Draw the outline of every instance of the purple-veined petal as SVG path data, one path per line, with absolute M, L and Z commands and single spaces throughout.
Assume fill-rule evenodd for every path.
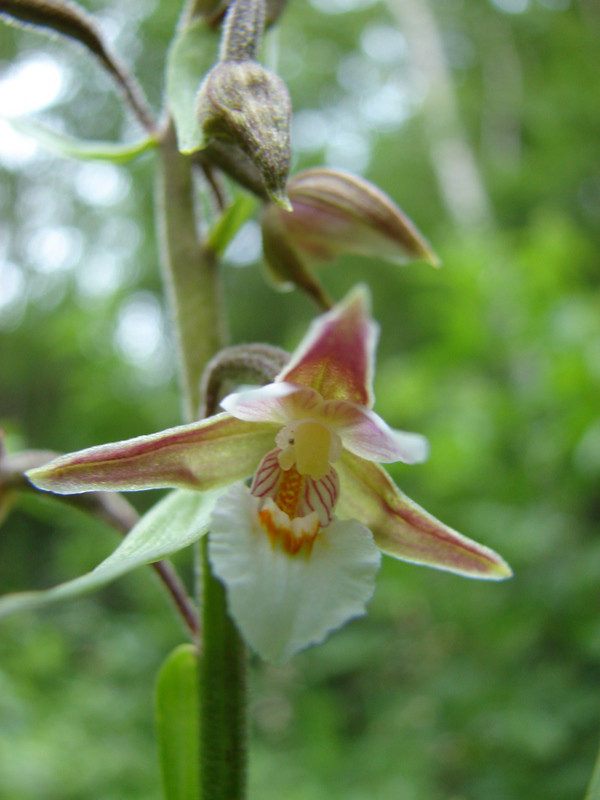
M 221 406 L 234 417 L 251 422 L 269 422 L 283 426 L 292 420 L 310 417 L 316 408 L 323 403 L 318 392 L 310 388 L 286 382 L 268 384 L 262 387 L 244 390 L 230 394 L 221 401 Z
M 297 517 L 307 516 L 313 512 L 317 514 L 320 524 L 324 527 L 332 521 L 339 492 L 339 479 L 335 469 L 330 468 L 329 472 L 318 481 L 308 476 L 301 476 L 294 470 L 295 477 L 300 483 L 301 489 L 296 493 L 292 492 L 295 504 L 294 512 Z M 267 454 L 262 460 L 254 476 L 250 489 L 252 495 L 258 498 L 276 498 L 281 489 L 285 476 L 291 474 L 285 472 L 280 466 L 278 457 L 282 450 L 276 449 Z
M 308 332 L 292 356 L 290 361 L 275 380 L 293 383 L 313 388 L 325 399 L 344 399 L 370 408 L 373 404 L 372 375 L 375 348 L 379 327 L 369 318 L 369 300 L 368 293 L 364 286 L 359 286 L 330 311 L 322 315 L 312 322 Z
M 61 494 L 69 494 L 97 490 L 134 490 L 156 488 L 193 488 L 203 490 L 225 486 L 252 474 L 264 453 L 273 447 L 274 433 L 272 425 L 244 422 L 224 413 L 201 421 L 172 428 L 158 433 L 109 444 L 93 447 L 57 458 L 42 467 L 27 472 L 30 481 L 37 487 Z
M 229 609 L 244 639 L 263 659 L 279 664 L 300 650 L 323 641 L 330 632 L 339 628 L 352 618 L 362 615 L 374 589 L 375 576 L 380 564 L 380 554 L 369 531 L 355 520 L 335 522 L 317 534 L 309 554 L 303 549 L 291 556 L 279 544 L 274 545 L 258 519 L 258 499 L 251 496 L 246 486 L 238 484 L 232 487 L 217 502 L 212 513 L 208 549 L 210 561 L 215 573 L 225 585 Z
M 337 509 L 339 517 L 360 519 L 373 533 L 376 544 L 384 553 L 406 561 L 453 572 L 472 578 L 498 580 L 510 577 L 512 573 L 505 561 L 492 550 L 469 539 L 442 523 L 404 495 L 395 485 L 387 473 L 379 466 L 346 452 L 337 466 L 341 488 Z
M 428 455 L 428 443 L 426 438 L 419 434 L 395 430 L 389 427 L 381 417 L 371 410 L 346 401 L 337 401 L 333 400 L 323 403 L 316 418 L 332 428 L 341 436 L 344 448 L 367 460 L 384 463 L 402 462 L 411 464 L 425 461 Z

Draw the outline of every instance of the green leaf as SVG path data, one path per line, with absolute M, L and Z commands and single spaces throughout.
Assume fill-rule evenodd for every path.
M 155 701 L 157 733 L 164 796 L 165 800 L 196 800 L 199 796 L 199 696 L 198 653 L 194 645 L 186 644 L 178 647 L 170 654 L 162 666 L 157 679 Z
M 252 216 L 256 206 L 256 199 L 245 193 L 239 193 L 235 199 L 217 220 L 209 233 L 206 246 L 218 255 L 222 255 L 225 250 L 243 224 Z
M 202 493 L 189 490 L 178 490 L 169 494 L 155 505 L 133 528 L 114 552 L 91 572 L 47 590 L 31 591 L 6 595 L 0 599 L 0 618 L 19 611 L 43 607 L 59 601 L 73 598 L 100 588 L 139 566 L 157 561 L 189 545 L 206 533 L 210 514 L 216 500 L 223 490 Z
M 10 118 L 6 119 L 14 129 L 21 133 L 34 139 L 43 149 L 56 154 L 83 160 L 102 160 L 120 164 L 128 163 L 143 153 L 157 146 L 157 140 L 153 137 L 149 137 L 140 141 L 129 144 L 121 144 L 99 141 L 89 141 L 81 140 L 53 130 L 40 123 L 33 120 L 22 118 Z
M 168 106 L 174 118 L 179 148 L 182 153 L 191 153 L 203 147 L 203 136 L 196 116 L 196 97 L 201 83 L 207 71 L 217 59 L 218 49 L 218 37 L 203 19 L 198 19 L 195 23 L 180 31 L 173 41 L 168 52 L 166 74 L 166 90 Z

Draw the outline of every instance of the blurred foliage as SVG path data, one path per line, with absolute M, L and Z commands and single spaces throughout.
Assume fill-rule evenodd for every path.
M 461 118 L 494 213 L 486 228 L 459 228 L 443 201 L 422 105 L 426 88 L 413 73 L 389 9 L 383 3 L 291 0 L 278 29 L 267 37 L 266 52 L 289 85 L 296 113 L 296 168 L 325 162 L 362 171 L 399 202 L 433 243 L 444 262 L 440 271 L 419 264 L 401 269 L 349 258 L 321 274 L 336 298 L 358 280 L 369 280 L 382 330 L 376 379 L 377 409 L 391 425 L 428 434 L 432 444 L 431 460 L 421 467 L 392 466 L 391 473 L 407 493 L 451 525 L 498 550 L 514 566 L 515 578 L 503 585 L 489 585 L 386 560 L 367 616 L 281 668 L 252 663 L 250 796 L 263 799 L 426 800 L 569 800 L 583 795 L 592 770 L 600 732 L 600 536 L 600 271 L 599 107 L 596 98 L 600 13 L 592 0 L 431 0 Z M 1 153 L 0 196 L 0 418 L 10 448 L 41 447 L 65 451 L 164 428 L 179 421 L 179 402 L 160 287 L 152 219 L 152 154 L 126 167 L 71 162 L 36 152 L 28 156 Z M 150 571 L 139 571 L 96 595 L 38 614 L 13 617 L 0 625 L 0 794 L 4 800 L 152 800 L 161 796 L 152 722 L 152 681 L 163 658 L 183 636 Z M 93 567 L 115 546 L 114 534 L 51 501 L 27 497 L 3 524 L 0 537 L 0 591 L 48 586 Z M 0 30 L 0 86 L 13 67 L 44 55 L 63 69 L 62 93 L 37 116 L 74 136 L 133 141 L 138 134 L 104 75 L 76 47 L 3 26 Z M 264 340 L 292 348 L 315 310 L 298 294 L 277 295 L 262 281 L 254 226 L 246 225 L 228 257 L 224 276 L 233 341 Z M 156 108 L 161 103 L 164 54 L 176 21 L 177 3 L 134 0 L 88 0 L 88 6 L 137 74 Z M 377 87 L 392 87 L 388 98 L 375 103 Z M 181 553 L 177 563 L 189 572 L 189 553 Z M 131 498 L 142 509 L 154 494 Z

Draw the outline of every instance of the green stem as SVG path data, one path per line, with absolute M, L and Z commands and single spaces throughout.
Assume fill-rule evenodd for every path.
M 245 648 L 226 609 L 224 586 L 211 574 L 207 554 L 207 537 L 203 541 L 204 575 L 204 618 L 203 622 L 204 642 L 203 658 L 200 667 L 201 695 L 201 713 L 202 765 L 201 780 L 202 800 L 242 800 L 245 796 L 246 764 L 246 659 Z
M 216 257 L 199 239 L 195 210 L 191 160 L 179 153 L 173 124 L 170 120 L 163 133 L 160 146 L 160 168 L 157 202 L 158 227 L 160 232 L 164 281 L 178 344 L 181 382 L 186 420 L 196 419 L 200 406 L 201 380 L 206 364 L 224 346 L 224 331 L 221 291 Z M 203 573 L 203 616 L 200 707 L 200 766 L 201 800 L 242 800 L 245 795 L 246 751 L 245 697 L 246 693 L 244 646 L 227 611 L 225 592 L 222 586 L 212 575 L 206 553 L 206 536 L 202 548 L 196 547 L 196 573 Z
M 224 344 L 224 334 L 221 289 L 215 255 L 203 247 L 197 235 L 191 160 L 178 152 L 174 126 L 169 122 L 161 139 L 160 156 L 160 168 L 157 207 L 158 224 L 161 236 L 163 274 L 171 312 L 178 338 L 180 369 L 185 418 L 190 421 L 196 418 L 200 399 L 200 384 L 205 365 Z

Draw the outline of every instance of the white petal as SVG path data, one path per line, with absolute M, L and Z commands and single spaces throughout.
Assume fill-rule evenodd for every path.
M 258 519 L 259 500 L 251 496 L 246 486 L 238 483 L 219 499 L 213 512 L 209 537 L 209 557 L 213 570 L 226 586 L 229 609 L 244 639 L 262 658 L 275 663 L 282 662 L 309 645 L 322 642 L 328 634 L 354 617 L 362 615 L 374 591 L 375 576 L 382 559 L 369 530 L 354 520 L 336 521 L 317 535 L 310 555 L 303 550 L 291 557 L 278 545 L 274 546 Z
M 333 400 L 325 402 L 319 410 L 318 419 L 336 430 L 341 437 L 344 447 L 364 459 L 381 463 L 392 463 L 398 461 L 411 464 L 426 461 L 428 454 L 428 443 L 426 438 L 419 434 L 406 432 L 393 429 L 376 413 L 370 409 L 347 401 Z
M 368 409 L 362 409 L 363 420 L 358 424 L 345 430 L 339 429 L 344 447 L 355 454 L 367 460 L 383 463 L 393 463 L 399 461 L 409 464 L 421 463 L 428 459 L 429 451 L 429 444 L 427 438 L 420 434 L 393 429 L 389 427 L 385 421 L 374 412 Z
M 248 389 L 227 395 L 220 403 L 221 407 L 239 419 L 255 422 L 264 421 L 286 424 L 287 418 L 282 411 L 282 400 L 295 390 L 290 384 L 272 384 L 261 387 Z

